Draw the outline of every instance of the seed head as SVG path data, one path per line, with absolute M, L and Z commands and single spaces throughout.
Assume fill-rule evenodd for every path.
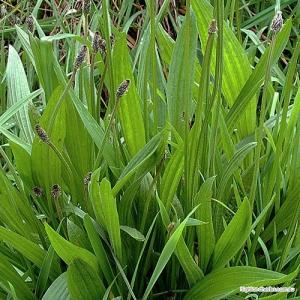
M 16 15 L 11 15 L 10 20 L 11 24 L 13 25 L 17 25 L 21 24 L 21 19 Z
M 6 13 L 7 15 L 7 10 L 5 5 L 3 4 L 2 3 L 0 10 L 0 14 L 1 18 L 5 17 Z
M 43 142 L 48 144 L 50 141 L 50 140 L 45 130 L 38 124 L 35 125 L 35 130 L 37 134 L 39 137 Z
M 28 16 L 26 19 L 26 24 L 28 29 L 32 34 L 34 31 L 34 20 L 32 15 Z
M 88 15 L 90 12 L 91 5 L 91 1 L 89 0 L 83 0 L 83 3 L 82 10 L 85 15 Z
M 97 53 L 100 49 L 100 43 L 101 37 L 99 32 L 97 30 L 94 35 L 93 41 L 92 44 L 93 49 L 94 53 Z
M 88 185 L 90 183 L 91 179 L 92 172 L 88 172 L 86 176 L 85 176 L 83 181 L 84 183 L 84 185 Z
M 32 188 L 32 191 L 35 196 L 39 198 L 42 197 L 44 193 L 42 188 L 37 186 L 36 186 Z
M 101 39 L 99 44 L 99 48 L 101 53 L 104 54 L 106 53 L 106 41 L 103 39 Z
M 94 53 L 97 53 L 99 50 L 102 54 L 106 52 L 106 44 L 105 40 L 101 38 L 100 34 L 97 30 L 97 32 L 95 32 L 93 41 L 92 45 Z
M 279 9 L 275 15 L 272 21 L 271 25 L 271 29 L 274 34 L 277 34 L 281 29 L 283 25 L 283 22 L 282 13 Z
M 128 90 L 129 84 L 130 84 L 130 80 L 128 79 L 127 79 L 123 81 L 118 88 L 116 93 L 116 97 L 119 98 L 123 96 Z
M 176 223 L 172 222 L 168 225 L 167 229 L 168 233 L 172 232 L 175 226 L 175 224 Z
M 112 46 L 114 46 L 115 41 L 115 37 L 112 33 L 112 35 L 110 35 L 110 41 Z
M 84 60 L 87 52 L 87 46 L 85 45 L 83 45 L 78 53 L 78 54 L 75 61 L 74 65 L 74 69 L 76 70 L 80 67 Z
M 209 34 L 213 34 L 217 32 L 218 31 L 217 24 L 216 20 L 214 19 L 213 18 L 209 26 L 208 32 Z
M 58 184 L 54 184 L 51 189 L 51 194 L 54 199 L 56 199 L 60 197 L 61 195 L 61 188 Z

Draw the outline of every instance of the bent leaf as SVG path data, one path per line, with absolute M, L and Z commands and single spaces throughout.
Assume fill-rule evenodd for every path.
M 66 240 L 47 224 L 45 224 L 45 228 L 51 244 L 58 255 L 59 256 L 69 265 L 74 259 L 79 258 L 86 262 L 87 263 L 96 271 L 98 271 L 98 265 L 96 257 L 90 252 L 87 250 L 74 245 L 68 241 Z
M 213 270 L 224 266 L 236 253 L 243 245 L 247 238 L 250 234 L 251 228 L 251 217 L 252 213 L 249 201 L 245 198 L 235 215 L 225 230 L 217 242 L 215 248 L 213 255 L 213 262 L 212 260 Z

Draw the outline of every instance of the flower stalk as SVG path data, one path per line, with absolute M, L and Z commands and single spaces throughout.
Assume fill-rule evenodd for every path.
M 110 113 L 110 118 L 109 123 L 104 133 L 103 137 L 102 142 L 99 149 L 94 165 L 94 170 L 100 165 L 100 161 L 102 156 L 102 153 L 104 149 L 108 136 L 108 134 L 113 124 L 113 122 L 118 105 L 120 101 L 120 98 L 125 95 L 125 94 L 128 90 L 130 82 L 130 81 L 131 80 L 127 79 L 120 84 L 116 92 L 116 101 L 111 114 Z

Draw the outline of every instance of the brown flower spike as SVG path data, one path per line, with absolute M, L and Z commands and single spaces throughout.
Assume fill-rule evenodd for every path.
M 103 39 L 101 39 L 99 44 L 99 48 L 101 53 L 104 54 L 106 53 L 106 41 Z
M 209 34 L 213 34 L 217 32 L 218 31 L 217 24 L 216 20 L 214 19 L 213 18 L 209 26 L 208 32 Z
M 26 19 L 26 24 L 28 29 L 32 34 L 34 31 L 34 20 L 32 15 L 28 16 Z
M 100 50 L 100 46 L 99 48 L 101 38 L 100 34 L 97 30 L 94 35 L 93 41 L 92 42 L 92 46 L 94 53 L 96 53 Z
M 272 32 L 276 34 L 277 33 L 280 31 L 283 25 L 283 22 L 282 13 L 279 9 L 274 17 L 271 24 L 271 28 Z
M 90 12 L 91 5 L 91 1 L 89 0 L 83 0 L 83 3 L 82 10 L 85 15 L 88 15 Z
M 60 197 L 61 193 L 61 188 L 58 184 L 54 184 L 51 189 L 51 194 L 54 199 L 56 199 Z
M 74 69 L 77 70 L 81 65 L 84 61 L 87 51 L 87 46 L 85 45 L 83 45 L 80 50 L 76 58 L 74 65 Z
M 0 10 L 0 14 L 1 18 L 5 17 L 6 13 L 7 15 L 7 10 L 5 5 L 3 4 L 2 3 Z
M 106 51 L 106 43 L 104 39 L 102 39 L 100 34 L 97 30 L 94 35 L 93 42 L 92 41 L 92 46 L 94 53 L 96 53 L 100 51 L 101 53 L 105 53 Z
M 123 81 L 118 88 L 116 93 L 116 97 L 119 98 L 123 96 L 128 90 L 129 84 L 130 84 L 130 80 L 128 79 L 127 79 Z
M 45 130 L 38 124 L 35 125 L 35 130 L 37 134 L 39 137 L 43 142 L 48 144 L 50 141 L 50 140 Z
M 35 196 L 39 198 L 43 196 L 44 194 L 43 189 L 40 187 L 36 186 L 32 188 L 32 191 Z
M 91 180 L 92 172 L 88 172 L 86 176 L 85 176 L 83 181 L 84 183 L 84 185 L 88 185 L 89 184 Z

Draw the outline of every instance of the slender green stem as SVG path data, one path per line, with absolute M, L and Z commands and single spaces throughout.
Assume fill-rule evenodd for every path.
M 97 107 L 95 101 L 95 94 L 94 75 L 94 71 L 95 57 L 95 53 L 92 53 L 91 57 L 90 68 L 90 97 L 88 97 L 89 101 L 88 106 L 89 111 L 94 119 L 98 122 L 99 114 L 97 116 Z M 91 157 L 94 158 L 95 152 L 95 147 L 92 147 L 91 150 Z
M 153 120 L 154 134 L 156 134 L 158 129 L 158 106 L 157 89 L 156 68 L 156 25 L 155 21 L 156 9 L 156 4 L 155 6 L 156 1 L 152 1 L 150 0 L 150 27 L 151 31 L 150 40 L 151 62 L 152 80 L 152 91 L 153 113 Z
M 89 21 L 88 19 L 88 15 L 84 15 L 83 22 L 83 26 L 84 34 L 85 44 L 87 43 L 88 35 L 88 25 Z
M 68 82 L 63 92 L 57 102 L 53 110 L 52 114 L 48 123 L 47 130 L 46 130 L 50 137 L 52 132 L 54 123 L 58 113 L 59 109 L 61 106 L 63 101 L 67 95 L 71 87 L 73 82 L 74 82 L 75 78 L 76 71 L 74 70 L 72 73 L 71 77 Z
M 115 88 L 114 73 L 112 59 L 112 55 L 110 37 L 110 28 L 109 7 L 109 1 L 107 0 L 103 0 L 103 8 L 104 28 L 104 34 L 106 42 L 107 52 L 106 51 L 107 67 L 109 72 L 110 90 L 111 91 L 110 98 L 110 105 L 114 105 L 117 100 L 114 91 L 117 89 Z
M 162 292 L 153 294 L 152 297 L 154 298 L 159 297 L 170 294 L 171 293 L 177 294 L 181 293 L 185 293 L 189 290 L 180 289 L 182 290 L 174 290 Z
M 95 56 L 94 52 L 91 56 L 90 69 L 90 81 L 91 85 L 90 86 L 90 106 L 89 110 L 94 119 L 97 120 L 96 111 L 95 95 L 94 78 L 94 68 L 95 60 Z
M 26 197 L 26 194 L 25 194 L 22 182 L 19 177 L 16 171 L 16 170 L 6 154 L 6 153 L 2 148 L 0 145 L 0 154 L 4 159 L 8 166 L 10 170 L 11 171 L 14 178 L 17 186 L 20 192 L 21 191 Z
M 203 150 L 203 143 L 201 146 L 201 142 L 203 139 L 203 131 L 205 131 L 202 120 L 203 118 L 203 111 L 205 108 L 205 104 L 208 100 L 209 91 L 210 73 L 210 67 L 215 34 L 209 33 L 206 45 L 203 61 L 203 66 L 201 74 L 199 81 L 198 98 L 197 103 L 195 114 L 195 121 L 191 132 L 188 139 L 189 144 L 189 148 L 188 152 L 190 157 L 189 164 L 187 180 L 187 196 L 190 200 L 197 191 L 199 179 L 198 172 L 196 171 L 199 167 L 199 157 L 202 157 Z
M 141 232 L 144 232 L 145 227 L 149 209 L 150 204 L 152 196 L 153 196 L 152 192 L 154 187 L 156 183 L 159 179 L 160 173 L 163 165 L 163 161 L 165 160 L 162 159 L 158 167 L 155 175 L 150 185 L 148 194 L 145 202 L 144 207 L 142 218 L 141 226 L 140 227 Z
M 229 21 L 231 29 L 232 28 L 234 28 L 234 23 L 233 23 L 235 8 L 236 4 L 236 0 L 232 0 L 230 4 L 230 16 Z
M 184 119 L 185 123 L 184 132 L 185 137 L 184 150 L 184 171 L 185 177 L 187 177 L 189 173 L 189 150 L 188 139 L 190 128 L 189 124 L 190 110 L 190 100 L 192 99 L 186 99 L 184 109 Z M 188 49 L 190 42 L 190 28 L 191 24 L 190 7 L 190 2 L 191 1 L 187 0 L 186 4 L 187 8 L 186 14 L 187 30 L 187 31 L 184 48 L 185 46 L 184 56 L 185 54 L 185 60 L 187 61 L 189 60 L 188 55 Z M 189 194 L 188 185 L 186 185 L 184 195 L 186 200 L 187 206 L 186 208 L 188 212 L 192 209 L 193 205 L 192 198 L 189 198 Z
M 60 222 L 61 222 L 63 218 L 62 210 L 59 202 L 59 198 L 60 197 L 54 199 L 57 215 Z
M 117 99 L 112 112 L 110 116 L 109 124 L 108 125 L 104 133 L 103 137 L 102 142 L 98 151 L 96 159 L 94 165 L 94 170 L 98 168 L 100 164 L 101 159 L 104 148 L 108 137 L 109 132 L 112 126 L 115 115 L 120 98 L 115 98 Z
M 102 100 L 102 96 L 101 96 L 104 84 L 104 80 L 107 72 L 108 64 L 108 60 L 106 54 L 105 56 L 104 63 L 104 67 L 102 75 L 100 79 L 98 90 L 98 96 L 96 112 L 97 116 L 96 120 L 99 121 L 100 116 L 100 112 L 101 102 L 106 106 L 107 109 L 106 103 Z
M 68 176 L 70 180 L 70 182 L 72 182 L 73 176 L 72 177 L 72 172 L 71 168 L 69 164 L 62 154 L 55 145 L 51 142 L 49 142 L 49 145 L 51 148 L 55 153 L 63 165 L 67 172 Z
M 264 121 L 266 113 L 267 97 L 268 93 L 267 89 L 271 78 L 271 64 L 276 36 L 273 36 L 271 42 L 266 71 L 265 76 L 261 106 L 261 108 L 258 127 L 256 131 L 256 135 L 257 145 L 255 151 L 255 163 L 252 182 L 251 187 L 249 199 L 251 205 L 253 206 L 254 201 L 256 192 L 258 176 L 259 176 L 260 154 L 261 154 L 262 144 L 263 133 Z
M 242 42 L 241 25 L 241 16 L 240 9 L 239 5 L 240 1 L 235 1 L 236 17 L 236 22 L 237 34 L 238 40 L 239 40 L 241 44 Z
M 223 0 L 219 0 L 215 2 L 217 3 L 216 7 L 216 15 L 218 30 L 218 34 L 216 52 L 216 67 L 215 78 L 215 82 L 212 99 L 212 103 L 213 105 L 215 100 L 216 101 L 221 100 L 217 97 L 221 97 L 222 87 L 223 62 L 223 42 L 224 38 L 223 37 L 223 33 L 224 5 Z
M 148 67 L 149 52 L 147 51 L 146 63 L 145 68 L 144 76 L 143 89 L 142 96 L 143 94 L 143 115 L 145 130 L 146 142 L 147 140 L 148 142 L 150 133 L 149 132 L 149 118 L 147 93 L 148 79 L 147 81 Z
M 221 106 L 222 88 L 223 61 L 223 45 L 224 39 L 223 35 L 224 9 L 224 4 L 223 0 L 217 0 L 215 10 L 218 28 L 218 34 L 216 52 L 216 59 L 215 82 L 214 89 L 212 95 L 212 106 L 214 106 L 213 116 L 212 123 L 212 127 L 210 135 L 210 148 L 212 152 L 210 157 L 212 173 L 215 173 L 216 148 L 217 144 L 217 139 L 219 123 L 218 123 Z M 222 214 L 223 208 L 216 206 L 215 211 L 216 218 L 215 219 L 215 234 L 217 239 L 221 235 L 222 229 Z M 208 171 L 207 176 L 209 175 L 209 169 Z

